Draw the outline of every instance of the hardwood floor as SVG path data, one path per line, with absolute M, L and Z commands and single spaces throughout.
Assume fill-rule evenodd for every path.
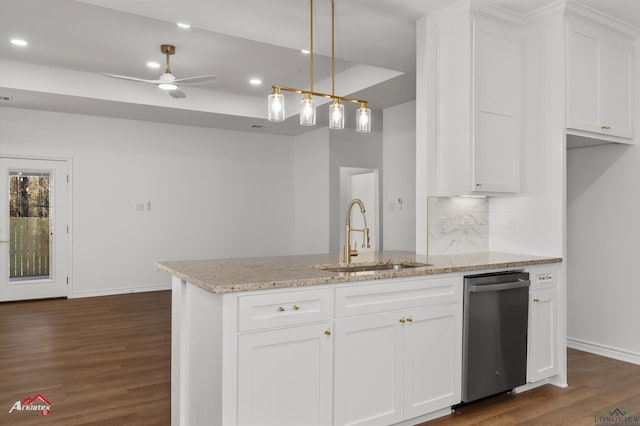
M 170 425 L 170 364 L 171 292 L 165 291 L 79 299 L 66 299 L 5 303 L 0 303 L 0 425 Z M 36 412 L 16 411 L 8 413 L 17 400 L 21 400 L 41 393 L 52 405 L 50 414 L 44 417 Z
M 8 303 L 0 303 L 0 425 L 170 425 L 170 336 L 171 294 L 166 291 L 80 299 L 66 299 Z M 548 385 L 517 395 L 500 395 L 458 408 L 453 415 L 422 424 L 426 426 L 455 425 L 596 425 L 594 417 L 616 407 L 640 415 L 640 366 L 626 363 L 574 350 L 568 350 L 569 388 L 563 389 Z M 35 396 L 39 392 L 53 404 L 49 416 L 41 416 L 34 412 L 8 412 L 16 401 Z
M 511 395 L 505 394 L 485 399 L 457 408 L 452 415 L 421 424 L 421 426 L 521 425 L 568 426 L 598 426 L 593 418 L 616 408 L 624 409 L 635 415 L 640 415 L 640 366 L 611 359 L 568 348 L 568 379 L 569 387 L 564 389 L 551 385 L 547 385 L 519 394 Z

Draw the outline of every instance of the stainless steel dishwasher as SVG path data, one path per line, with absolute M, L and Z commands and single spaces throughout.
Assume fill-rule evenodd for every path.
M 508 391 L 526 382 L 528 312 L 529 274 L 521 271 L 505 272 L 465 276 L 464 281 L 463 355 L 462 378 L 462 402 L 469 402 L 495 394 Z

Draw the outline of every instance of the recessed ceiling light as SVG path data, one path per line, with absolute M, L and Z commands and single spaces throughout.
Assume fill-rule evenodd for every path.
M 191 28 L 191 25 L 186 23 L 180 22 L 179 23 L 178 21 L 177 26 L 184 29 L 187 29 Z
M 306 49 L 301 49 L 301 53 L 306 54 L 310 54 L 310 51 Z
M 28 45 L 28 42 L 24 40 L 20 39 L 13 39 L 12 38 L 11 43 L 17 46 L 19 46 L 23 47 Z
M 156 62 L 151 61 L 146 63 L 147 67 L 155 69 L 160 68 L 160 64 Z
M 256 85 L 254 86 L 260 85 L 262 84 L 262 80 L 258 78 L 251 78 L 249 81 L 251 85 Z

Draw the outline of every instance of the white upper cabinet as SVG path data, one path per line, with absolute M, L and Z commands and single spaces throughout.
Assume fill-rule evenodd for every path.
M 492 15 L 492 10 L 475 10 L 472 6 L 477 3 L 467 0 L 427 18 L 424 47 L 423 63 L 419 64 L 426 76 L 427 86 L 418 89 L 418 111 L 426 111 L 428 178 L 429 195 L 440 196 L 473 195 L 498 195 L 502 193 L 517 193 L 520 189 L 520 153 L 522 138 L 522 49 L 518 25 L 502 12 Z
M 615 138 L 633 139 L 634 135 L 634 98 L 635 92 L 634 75 L 634 46 L 632 41 L 614 34 L 605 27 L 592 24 L 570 17 L 567 21 L 566 81 L 567 85 L 566 124 L 568 133 L 586 137 L 624 142 Z
M 521 112 L 522 100 L 522 81 L 521 59 L 518 32 L 512 28 L 474 16 L 473 23 L 473 79 L 474 87 L 472 149 L 473 147 L 473 191 L 492 192 L 518 192 L 520 177 Z

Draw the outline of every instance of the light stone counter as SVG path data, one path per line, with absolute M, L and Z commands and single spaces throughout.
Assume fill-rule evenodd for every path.
M 225 293 L 294 287 L 425 275 L 517 267 L 540 264 L 561 262 L 562 258 L 554 258 L 492 252 L 485 252 L 431 256 L 427 257 L 406 251 L 385 251 L 373 253 L 365 253 L 353 258 L 351 265 L 372 265 L 403 262 L 430 265 L 396 270 L 388 270 L 345 273 L 322 270 L 318 265 L 347 266 L 340 263 L 340 254 L 282 256 L 266 257 L 180 261 L 157 261 L 156 266 L 161 270 L 212 293 Z

